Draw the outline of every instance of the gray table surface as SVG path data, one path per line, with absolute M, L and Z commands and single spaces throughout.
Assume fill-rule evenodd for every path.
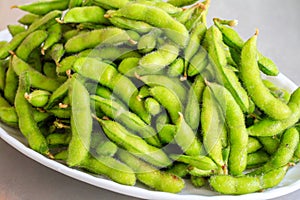
M 299 21 L 300 17 L 300 0 L 289 0 L 285 1 L 279 0 L 213 0 L 210 10 L 208 19 L 210 22 L 212 17 L 218 17 L 230 19 L 239 19 L 239 24 L 237 29 L 244 39 L 248 38 L 254 33 L 256 28 L 259 28 L 260 32 L 258 43 L 260 51 L 274 60 L 280 68 L 280 71 L 286 75 L 298 85 L 300 85 L 300 25 Z M 40 199 L 47 200 L 55 200 L 62 199 L 67 200 L 98 199 L 113 199 L 128 200 L 134 198 L 121 195 L 89 185 L 73 179 L 47 168 L 28 158 L 11 147 L 0 139 L 0 200 L 36 200 Z M 19 11 L 9 9 L 10 5 L 26 2 L 32 2 L 29 0 L 10 0 L 8 1 L 0 0 L 0 30 L 3 30 L 7 24 L 16 23 L 16 19 L 23 13 Z M 275 199 L 289 200 L 294 199 L 299 199 L 300 195 L 300 190 L 295 192 Z

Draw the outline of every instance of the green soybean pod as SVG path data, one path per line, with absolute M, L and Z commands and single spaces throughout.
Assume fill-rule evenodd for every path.
M 155 116 L 161 112 L 161 107 L 159 103 L 154 99 L 150 97 L 148 98 L 146 98 L 144 104 L 145 104 L 145 108 L 148 112 L 149 113 L 153 116 Z
M 287 119 L 291 115 L 291 111 L 287 105 L 274 97 L 270 92 L 266 86 L 264 85 L 260 76 L 260 72 L 257 63 L 257 50 L 256 46 L 258 31 L 256 34 L 247 41 L 244 46 L 241 53 L 241 63 L 239 71 L 240 71 L 240 76 L 243 82 L 245 87 L 249 94 L 252 99 L 257 106 L 268 115 L 273 118 L 279 120 Z M 249 74 L 252 74 L 250 78 Z
M 166 124 L 161 128 L 159 129 L 158 134 L 160 140 L 162 144 L 165 144 L 174 143 L 174 138 L 177 132 L 177 127 L 174 125 L 170 124 Z
M 43 90 L 34 90 L 34 91 L 28 94 L 29 93 L 25 93 L 24 96 L 25 98 L 32 106 L 37 107 L 43 107 L 48 103 L 49 97 L 51 94 L 50 92 Z
M 18 8 L 24 11 L 39 15 L 44 15 L 52 11 L 56 10 L 60 10 L 62 11 L 67 9 L 68 8 L 69 0 L 54 0 L 52 1 L 40 1 L 29 4 L 17 6 L 12 6 L 12 8 Z
M 262 144 L 258 141 L 260 140 L 258 140 L 253 137 L 249 137 L 248 140 L 247 148 L 247 152 L 248 154 L 253 153 L 262 148 Z
M 175 77 L 183 75 L 184 69 L 184 59 L 182 58 L 178 58 L 170 64 L 167 72 L 168 76 L 173 77 Z
M 176 20 L 183 24 L 187 23 L 192 17 L 195 11 L 198 7 L 201 4 L 197 4 L 193 6 L 190 6 L 192 7 L 182 9 L 182 11 L 172 16 L 176 19 Z
M 203 49 L 203 48 L 199 48 L 201 49 L 194 55 L 190 61 L 190 63 L 186 63 L 187 66 L 188 64 L 187 75 L 188 76 L 194 76 L 201 73 L 205 67 L 206 67 L 208 63 L 207 54 L 206 50 Z
M 154 72 L 162 70 L 164 68 L 169 65 L 177 58 L 179 53 L 179 49 L 176 45 L 169 43 L 167 43 L 159 48 L 157 51 L 154 51 L 142 57 L 139 62 L 140 67 L 146 71 L 154 71 Z
M 179 7 L 186 6 L 196 3 L 194 2 L 198 2 L 195 0 L 168 0 L 167 2 L 173 5 Z
M 21 133 L 25 136 L 28 141 L 30 147 L 34 150 L 44 155 L 46 155 L 50 156 L 48 145 L 46 140 L 39 128 L 33 117 L 32 111 L 32 107 L 30 105 L 24 97 L 24 94 L 29 91 L 28 90 L 30 86 L 30 82 L 28 74 L 26 72 L 21 75 L 20 76 L 18 89 L 16 94 L 15 103 L 16 112 L 18 117 L 19 122 L 18 122 Z
M 195 27 L 193 27 L 190 34 L 191 34 L 190 39 L 187 46 L 184 50 L 184 57 L 186 62 L 189 62 L 190 60 L 195 54 L 199 48 L 204 37 L 207 29 L 204 23 L 200 22 L 198 23 L 197 23 Z
M 193 83 L 190 88 L 188 96 L 188 99 L 185 108 L 184 115 L 187 122 L 191 127 L 194 131 L 198 129 L 200 120 L 200 106 L 205 85 L 203 78 L 200 75 L 195 78 Z
M 275 153 L 276 152 L 278 148 L 280 143 L 280 139 L 276 136 L 269 136 L 267 137 L 257 137 L 257 138 L 262 145 L 264 150 L 269 154 L 271 155 Z
M 85 0 L 70 0 L 69 2 L 69 6 L 68 4 L 69 9 L 76 7 L 78 7 L 82 6 L 82 5 L 84 1 Z
M 223 41 L 222 40 L 222 34 L 217 27 L 213 26 L 207 30 L 206 34 L 206 38 L 208 53 L 210 57 L 211 61 L 215 64 L 213 66 L 216 71 L 216 76 L 218 81 L 222 83 L 232 94 L 234 98 L 243 111 L 243 112 L 247 112 L 249 109 L 249 100 L 248 95 L 244 88 L 243 88 L 236 75 L 231 69 L 226 68 L 227 64 L 226 58 L 225 51 L 222 45 Z
M 223 194 L 230 194 L 235 195 L 251 193 L 265 189 L 271 188 L 277 185 L 281 182 L 285 175 L 288 168 L 288 166 L 285 166 L 280 168 L 274 169 L 261 176 L 243 176 L 237 177 L 226 175 L 219 175 L 211 176 L 209 180 L 210 186 L 216 191 Z
M 159 29 L 153 29 L 153 30 L 149 32 L 149 33 L 142 36 L 138 42 L 137 47 L 140 52 L 144 53 L 148 53 L 154 50 L 157 44 L 157 37 L 159 37 L 160 36 L 162 31 Z
M 28 75 L 29 76 L 31 81 L 31 85 L 36 88 L 45 90 L 49 91 L 53 91 L 57 89 L 60 85 L 60 83 L 55 79 L 50 78 L 45 76 L 39 72 L 34 69 L 21 59 L 19 58 L 15 55 L 13 55 L 12 60 L 12 66 L 16 74 L 19 76 L 26 71 L 27 71 Z
M 167 88 L 171 90 L 171 91 L 175 93 L 182 103 L 183 104 L 186 102 L 187 90 L 183 84 L 182 82 L 175 78 L 170 78 L 166 76 L 162 75 L 146 75 L 144 76 L 138 76 L 137 78 L 143 82 L 150 87 L 158 86 L 162 86 Z
M 174 19 L 167 13 L 163 10 L 159 8 L 151 6 L 144 5 L 139 3 L 130 3 L 132 4 L 127 4 L 123 7 L 118 10 L 117 11 L 110 14 L 110 12 L 106 12 L 108 17 L 119 16 L 125 17 L 131 19 L 143 21 L 155 27 L 162 28 L 165 33 L 167 36 L 169 38 L 174 42 L 180 46 L 186 46 L 188 38 L 189 38 L 189 34 L 187 30 L 184 25 Z M 143 14 L 147 12 L 147 15 Z M 163 19 L 165 20 L 160 20 Z
M 171 90 L 166 87 L 160 86 L 155 86 L 150 88 L 150 94 L 167 110 L 173 123 L 176 123 L 179 118 L 179 113 L 182 112 L 183 108 L 182 104 L 180 100 L 176 94 Z
M 171 164 L 171 161 L 162 149 L 157 148 L 146 143 L 142 138 L 137 136 L 126 130 L 123 126 L 116 122 L 109 120 L 105 120 L 97 119 L 100 124 L 102 127 L 104 132 L 109 139 L 115 143 L 121 148 L 123 148 L 129 152 L 130 152 L 155 166 L 161 167 L 165 167 Z
M 118 151 L 118 155 L 119 159 L 131 167 L 134 171 L 138 180 L 142 183 L 156 190 L 165 192 L 176 193 L 180 192 L 184 187 L 185 184 L 183 179 L 173 174 L 161 171 L 150 165 L 135 157 L 131 154 L 129 152 L 123 151 L 119 150 L 121 151 Z
M 88 6 L 86 7 L 78 7 L 72 8 L 68 11 L 67 12 L 64 17 L 63 20 L 64 23 L 86 23 L 105 24 L 109 24 L 109 21 L 105 18 L 104 17 L 105 11 L 103 8 L 96 6 Z
M 9 126 L 18 128 L 18 118 L 15 108 L 10 106 L 1 106 L 0 109 L 0 118 L 1 122 L 2 122 Z
M 210 158 L 206 156 L 199 156 L 201 155 L 196 156 L 180 155 L 175 154 L 171 154 L 170 157 L 178 162 L 182 162 L 191 166 L 196 167 L 201 170 L 217 170 L 218 167 L 217 166 L 214 161 Z
M 49 135 L 46 138 L 47 142 L 49 146 L 67 146 L 69 143 L 71 139 L 71 134 L 69 133 L 53 133 Z
M 23 32 L 15 36 L 10 42 L 3 46 L 0 50 L 0 59 L 4 59 L 10 55 L 9 51 L 14 51 L 22 42 L 29 34 L 39 29 L 44 29 L 51 25 L 57 17 L 61 16 L 61 11 L 59 11 L 55 10 L 42 17 L 42 18 L 36 21 L 28 28 L 26 32 Z
M 154 131 L 152 127 L 148 125 L 141 119 L 135 114 L 125 109 L 128 109 L 110 98 L 109 99 L 105 99 L 95 95 L 92 95 L 91 98 L 94 102 L 95 104 L 95 108 L 100 107 L 101 111 L 108 117 L 120 123 L 126 127 L 139 135 L 149 144 L 157 147 L 161 147 L 161 145 L 155 131 Z
M 130 0 L 121 0 L 117 1 L 103 0 L 92 0 L 93 4 L 95 4 L 102 7 L 106 9 L 116 9 L 124 7 L 129 1 Z
M 188 174 L 188 165 L 180 162 L 174 162 L 171 167 L 168 168 L 166 172 L 172 174 L 176 175 L 177 176 L 182 178 L 187 176 Z
M 264 164 L 270 160 L 270 158 L 269 154 L 262 150 L 252 153 L 249 153 L 247 157 L 247 169 L 252 168 L 256 168 L 254 167 L 260 166 Z
M 79 166 L 87 170 L 96 174 L 104 175 L 116 182 L 124 185 L 128 185 L 132 186 L 135 185 L 136 181 L 136 177 L 132 169 L 123 163 L 111 157 L 107 156 L 98 156 L 96 159 L 90 156 L 83 160 L 83 162 Z
M 181 148 L 183 152 L 187 155 L 196 156 L 201 154 L 202 152 L 202 144 L 200 140 L 197 137 L 192 129 L 186 122 L 182 114 L 179 111 L 179 117 L 177 121 L 175 123 L 177 132 L 176 133 L 174 137 L 174 138 L 176 142 Z
M 269 117 L 263 119 L 253 125 L 249 127 L 248 126 L 248 131 L 249 135 L 254 136 L 262 136 L 260 137 L 267 136 L 273 136 L 278 134 L 291 127 L 299 121 L 300 115 L 300 88 L 297 88 L 292 94 L 290 100 L 288 104 L 289 107 L 292 112 L 291 116 L 289 118 L 282 120 L 274 120 L 273 118 Z
M 137 2 L 145 5 L 152 6 L 159 8 L 163 10 L 172 16 L 174 16 L 181 12 L 184 9 L 180 8 L 179 8 L 173 5 L 163 1 L 155 1 L 141 0 L 137 0 Z
M 6 72 L 6 76 L 5 80 L 4 91 L 3 89 L 5 100 L 6 98 L 8 102 L 13 105 L 15 100 L 15 96 L 18 88 L 18 84 L 19 80 L 17 75 L 14 70 L 12 64 L 12 58 L 9 59 L 9 64 L 8 68 Z
M 9 60 L 3 60 L 5 61 L 0 61 L 0 91 L 4 91 L 5 86 L 6 72 L 9 66 Z M 1 44 L 0 47 L 1 49 Z
M 56 64 L 57 66 L 58 64 L 63 56 L 64 56 L 65 52 L 65 50 L 63 44 L 59 43 L 56 44 L 55 43 L 47 53 L 52 59 Z
M 68 56 L 62 59 L 58 65 L 57 64 L 56 70 L 57 74 L 62 75 L 66 75 L 67 70 L 73 69 L 72 68 L 77 59 L 79 58 L 78 55 L 70 55 L 72 56 Z
M 235 50 L 232 52 L 238 53 L 241 51 L 244 45 L 244 42 L 235 30 L 227 26 L 223 25 L 219 23 L 220 19 L 215 18 L 214 21 L 215 25 L 219 28 L 223 35 L 224 42 L 230 47 Z M 259 52 L 257 52 L 258 64 L 259 67 L 261 71 L 267 75 L 274 76 L 278 76 L 279 72 L 278 68 L 274 62 L 268 58 L 264 56 Z
M 78 166 L 87 158 L 89 154 L 91 133 L 92 133 L 92 126 L 93 120 L 91 115 L 90 106 L 90 102 L 89 93 L 77 77 L 77 75 L 73 75 L 69 87 L 69 96 L 71 103 L 71 125 L 72 137 L 68 149 L 68 155 L 67 164 L 70 166 Z
M 95 30 L 77 35 L 68 40 L 65 45 L 65 49 L 67 53 L 76 53 L 86 49 L 92 48 L 96 47 L 101 44 L 113 44 L 125 42 L 130 41 L 130 38 L 127 33 L 123 30 L 118 28 L 112 27 L 110 28 Z
M 60 102 L 58 101 L 61 101 L 68 93 L 69 87 L 71 80 L 72 79 L 68 79 L 67 81 L 62 84 L 54 91 L 53 92 L 51 95 L 47 104 L 45 107 L 45 109 L 50 109 L 56 104 Z
M 118 149 L 117 145 L 114 143 L 110 141 L 106 141 L 101 143 L 96 147 L 96 153 L 101 156 L 108 156 L 113 157 L 116 153 Z
M 42 53 L 43 53 L 50 48 L 55 44 L 59 42 L 62 37 L 62 25 L 61 25 L 58 23 L 55 24 L 51 26 L 47 29 L 48 35 L 48 36 L 44 43 L 42 47 Z
M 191 177 L 191 182 L 194 187 L 199 188 L 205 185 L 206 183 L 206 179 L 204 177 L 192 176 Z
M 24 26 L 18 25 L 8 25 L 7 27 L 10 33 L 13 37 L 18 34 L 22 32 L 25 32 L 26 30 Z
M 41 18 L 41 16 L 35 14 L 29 13 L 24 15 L 17 21 L 21 24 L 30 26 L 32 23 Z
M 115 26 L 124 29 L 133 30 L 138 32 L 141 33 L 146 33 L 152 30 L 150 29 L 153 29 L 153 26 L 149 25 L 149 24 L 144 22 L 131 19 L 130 19 L 123 17 L 112 17 L 108 18 L 109 22 Z
M 296 128 L 292 128 L 285 131 L 285 132 L 282 136 L 280 144 L 277 150 L 271 157 L 266 164 L 265 164 L 259 168 L 254 171 L 249 174 L 251 175 L 257 175 L 265 173 L 275 168 L 278 168 L 288 164 L 292 158 L 297 147 L 299 140 L 299 133 Z
M 242 111 L 229 91 L 224 87 L 220 85 L 213 83 L 209 83 L 209 87 L 210 87 L 222 110 L 224 114 L 226 122 L 228 126 L 229 132 L 230 151 L 229 158 L 229 172 L 233 175 L 239 175 L 245 170 L 247 162 L 247 154 L 248 134 L 247 130 L 245 126 L 245 122 Z
M 137 99 L 138 91 L 134 84 L 127 78 L 118 73 L 116 69 L 112 66 L 106 63 L 97 60 L 92 58 L 79 58 L 75 63 L 73 67 L 74 70 L 83 76 L 87 77 L 100 83 L 100 84 L 109 88 L 118 96 L 125 102 L 130 106 L 128 107 L 146 122 L 146 123 L 150 123 L 150 116 L 145 109 L 143 103 Z
M 217 164 L 222 167 L 225 165 L 223 160 L 222 153 L 222 140 L 221 142 L 222 137 L 221 136 L 222 130 L 224 126 L 225 121 L 224 120 L 220 115 L 218 107 L 217 101 L 214 97 L 212 92 L 207 86 L 204 90 L 203 95 L 201 115 L 201 123 L 203 139 L 203 144 L 205 149 L 208 154 L 216 163 Z
M 42 72 L 42 58 L 41 53 L 39 48 L 37 48 L 33 50 L 29 56 L 26 62 L 36 70 L 40 72 Z

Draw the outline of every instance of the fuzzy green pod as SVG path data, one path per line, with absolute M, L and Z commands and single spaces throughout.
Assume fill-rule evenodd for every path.
M 277 169 L 274 169 L 260 176 L 245 176 L 235 177 L 227 175 L 218 175 L 210 177 L 209 182 L 213 189 L 218 192 L 224 194 L 230 194 L 235 195 L 251 193 L 265 189 L 274 187 L 280 183 L 284 177 L 289 166 L 285 166 Z
M 161 171 L 150 165 L 135 157 L 131 154 L 129 152 L 123 151 L 118 151 L 118 155 L 119 159 L 128 165 L 133 169 L 136 174 L 138 180 L 144 184 L 156 190 L 165 192 L 176 193 L 180 192 L 184 187 L 185 185 L 184 180 L 177 176 L 173 174 Z
M 187 43 L 189 36 L 189 34 L 187 30 L 184 25 L 174 19 L 167 13 L 163 10 L 162 9 L 151 6 L 144 5 L 139 3 L 130 3 L 132 4 L 128 4 L 115 12 L 111 13 L 111 15 L 108 11 L 107 16 L 109 17 L 118 16 L 125 17 L 131 19 L 143 21 L 152 25 L 155 27 L 162 28 L 165 33 L 169 38 L 170 39 L 179 45 L 184 47 Z M 165 20 L 160 20 L 163 19 Z
M 24 26 L 18 25 L 8 25 L 7 27 L 10 33 L 13 37 L 18 34 L 22 32 L 25 32 L 26 30 Z
M 171 161 L 164 152 L 160 149 L 155 147 L 148 144 L 140 137 L 139 137 L 125 129 L 123 126 L 116 122 L 109 120 L 103 120 L 97 119 L 99 123 L 100 123 L 102 127 L 104 132 L 110 140 L 114 142 L 121 148 L 130 152 L 148 162 L 156 166 L 160 167 L 164 167 L 168 166 L 171 162 Z
M 96 47 L 101 44 L 114 44 L 119 43 L 126 42 L 130 41 L 130 38 L 127 33 L 123 30 L 118 28 L 112 27 L 110 28 L 95 30 L 77 35 L 76 35 L 70 39 L 66 42 L 65 47 L 66 52 L 70 53 L 74 53 L 79 52 L 83 50 Z M 89 38 L 89 40 L 85 39 Z
M 27 14 L 26 14 L 19 19 L 18 22 L 24 25 L 30 25 L 37 20 L 40 19 L 41 16 L 35 14 L 29 13 Z
M 247 163 L 247 155 L 248 133 L 245 124 L 243 113 L 240 107 L 235 100 L 229 91 L 224 87 L 215 83 L 209 83 L 208 87 L 209 86 L 218 102 L 224 114 L 226 122 L 228 126 L 229 134 L 230 149 L 229 160 L 229 172 L 233 175 L 240 175 L 245 170 Z
M 67 9 L 69 4 L 69 0 L 55 0 L 51 1 L 40 1 L 29 4 L 22 5 L 18 6 L 14 6 L 11 8 L 18 8 L 24 11 L 30 12 L 30 13 L 38 15 L 44 15 L 52 11 L 56 10 L 60 10 L 62 11 Z
M 46 140 L 39 128 L 36 121 L 34 120 L 32 111 L 33 109 L 31 106 L 24 97 L 24 94 L 29 91 L 30 84 L 30 80 L 28 74 L 25 72 L 20 75 L 19 84 L 18 89 L 16 94 L 15 103 L 16 112 L 18 117 L 18 122 L 20 130 L 24 136 L 25 136 L 28 141 L 30 147 L 36 151 L 44 155 L 50 155 L 49 150 L 49 148 Z
M 105 24 L 109 24 L 109 21 L 105 18 L 104 17 L 105 11 L 103 8 L 96 6 L 89 6 L 85 7 L 76 7 L 69 10 L 65 15 L 63 19 L 63 22 L 66 23 L 86 23 Z
M 252 99 L 257 106 L 268 115 L 273 118 L 279 120 L 287 119 L 291 115 L 291 111 L 289 107 L 284 103 L 274 97 L 263 83 L 261 78 L 260 73 L 257 62 L 257 50 L 256 45 L 258 32 L 246 42 L 242 50 L 241 55 L 240 75 L 246 89 Z M 251 74 L 251 76 L 248 75 Z
M 116 182 L 125 185 L 131 185 L 129 186 L 135 185 L 136 181 L 136 178 L 134 173 L 132 169 L 123 163 L 111 157 L 107 156 L 98 156 L 96 159 L 90 156 L 84 160 L 83 161 L 79 166 L 87 170 L 96 174 L 104 175 Z
M 29 93 L 24 93 L 25 97 L 30 104 L 35 107 L 44 107 L 48 102 L 49 98 L 51 94 L 50 92 L 42 90 L 34 90 L 34 91 L 28 94 Z
M 139 62 L 140 67 L 146 71 L 154 71 L 154 72 L 162 70 L 164 68 L 169 65 L 177 58 L 179 53 L 179 49 L 177 46 L 177 45 L 167 43 L 159 48 L 158 50 L 145 55 L 145 56 L 142 57 Z

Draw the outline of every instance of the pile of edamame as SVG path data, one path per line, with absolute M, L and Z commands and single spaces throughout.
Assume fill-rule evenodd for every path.
M 271 76 L 277 76 L 279 72 L 277 66 L 268 58 L 258 51 L 256 45 L 259 30 L 247 41 L 243 41 L 234 28 L 236 20 L 213 19 L 214 25 L 207 27 L 206 20 L 210 0 L 199 2 L 192 0 L 92 0 L 50 0 L 12 7 L 29 12 L 18 20 L 19 24 L 7 26 L 13 38 L 10 42 L 0 42 L 0 118 L 3 123 L 19 129 L 26 139 L 30 148 L 48 157 L 72 167 L 98 175 L 102 175 L 118 183 L 133 186 L 138 181 L 155 190 L 174 193 L 179 193 L 185 186 L 185 182 L 191 182 L 196 188 L 207 187 L 224 194 L 243 194 L 261 191 L 275 186 L 280 183 L 289 168 L 300 160 L 299 130 L 300 106 L 300 88 L 291 93 L 262 78 L 261 73 Z

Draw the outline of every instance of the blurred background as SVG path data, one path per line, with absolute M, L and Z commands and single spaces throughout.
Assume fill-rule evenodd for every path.
M 243 38 L 247 39 L 253 35 L 257 27 L 260 31 L 258 45 L 259 49 L 263 54 L 272 58 L 279 67 L 281 72 L 285 74 L 299 86 L 300 84 L 300 25 L 299 21 L 300 17 L 300 0 L 290 0 L 286 1 L 278 0 L 211 0 L 212 4 L 209 13 L 208 20 L 210 25 L 212 17 L 217 17 L 229 19 L 239 19 L 239 24 L 237 29 Z M 86 199 L 90 200 L 109 199 L 128 200 L 134 198 L 121 195 L 77 181 L 45 167 L 31 160 L 15 150 L 0 139 L 0 200 L 35 200 L 39 199 L 48 200 L 55 200 L 60 199 L 71 200 L 79 200 Z M 17 23 L 17 19 L 24 13 L 16 9 L 10 9 L 10 6 L 34 1 L 30 0 L 0 0 L 0 30 L 4 30 L 8 24 L 13 24 Z M 300 191 L 297 191 L 288 195 L 275 199 L 278 200 L 294 200 L 299 199 Z

